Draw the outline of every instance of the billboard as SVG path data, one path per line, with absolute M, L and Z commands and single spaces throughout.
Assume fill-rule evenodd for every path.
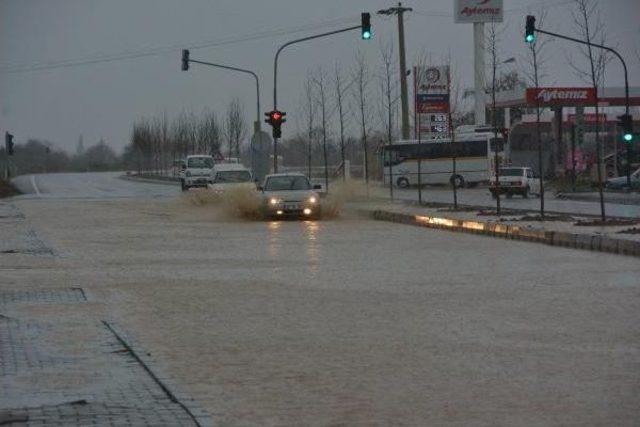
M 449 121 L 448 116 L 450 108 L 449 87 L 449 66 L 428 66 L 426 67 L 414 67 L 414 79 L 415 105 L 417 120 L 417 130 L 421 137 L 424 137 L 429 139 L 447 137 L 449 132 Z
M 545 87 L 541 88 L 526 88 L 526 100 L 529 105 L 535 106 L 537 102 L 541 106 L 585 106 L 594 105 L 596 98 L 595 90 L 590 87 L 580 87 L 550 88 Z
M 454 22 L 457 23 L 495 22 L 503 22 L 503 0 L 454 0 Z

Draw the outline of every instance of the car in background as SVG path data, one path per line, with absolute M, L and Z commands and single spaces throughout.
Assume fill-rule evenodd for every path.
M 208 155 L 188 155 L 185 160 L 183 169 L 180 174 L 182 191 L 186 191 L 193 187 L 206 187 L 211 181 L 211 175 L 214 164 L 214 160 L 212 156 Z
M 255 190 L 256 187 L 250 170 L 245 167 L 241 164 L 235 163 L 216 163 L 211 174 L 211 182 L 207 187 L 215 193 L 221 194 L 232 188 L 247 187 Z
M 263 185 L 258 189 L 262 191 L 263 201 L 263 211 L 266 217 L 313 217 L 318 218 L 321 212 L 320 199 L 319 194 L 315 191 L 320 189 L 319 185 L 312 186 L 307 177 L 300 173 L 282 173 L 278 174 L 270 174 L 265 177 Z
M 606 181 L 605 186 L 608 189 L 629 189 L 626 175 L 613 178 L 611 178 Z M 631 189 L 640 189 L 640 168 L 633 172 L 630 177 L 631 179 Z
M 540 179 L 536 177 L 531 168 L 527 167 L 501 167 L 499 171 L 499 177 L 498 181 L 499 185 L 496 185 L 496 175 L 493 176 L 490 183 L 490 191 L 494 199 L 500 194 L 505 194 L 509 199 L 515 194 L 520 195 L 526 199 L 531 193 L 540 195 Z

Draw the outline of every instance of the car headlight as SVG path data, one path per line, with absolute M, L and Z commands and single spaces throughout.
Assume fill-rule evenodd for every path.
M 317 203 L 317 198 L 314 196 L 312 196 L 308 199 L 309 203 L 313 204 Z
M 279 200 L 276 198 L 271 198 L 270 197 L 269 202 L 272 205 L 274 205 L 278 204 Z

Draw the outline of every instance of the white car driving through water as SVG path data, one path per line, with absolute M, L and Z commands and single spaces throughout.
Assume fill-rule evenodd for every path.
M 208 186 L 208 188 L 217 194 L 221 194 L 230 189 L 235 188 L 250 188 L 255 190 L 255 184 L 250 170 L 245 167 L 241 164 L 233 163 L 219 163 L 214 166 L 211 175 L 211 182 Z
M 319 217 L 321 209 L 319 194 L 315 191 L 322 187 L 318 185 L 312 186 L 308 179 L 305 175 L 298 173 L 283 173 L 266 175 L 263 185 L 258 189 L 262 191 L 263 197 L 263 211 L 267 217 L 283 217 L 287 216 L 304 217 Z

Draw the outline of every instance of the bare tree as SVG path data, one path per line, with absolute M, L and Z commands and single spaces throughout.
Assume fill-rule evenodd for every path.
M 386 144 L 390 148 L 393 141 L 394 119 L 394 105 L 397 99 L 395 95 L 396 90 L 394 69 L 393 64 L 394 56 L 393 43 L 389 42 L 385 43 L 381 42 L 379 47 L 381 63 L 381 71 L 379 75 L 381 96 L 381 102 L 380 111 L 386 132 Z M 389 186 L 390 198 L 393 202 L 393 186 L 392 161 L 388 161 Z
M 205 110 L 199 124 L 198 132 L 201 145 L 201 152 L 212 155 L 221 154 L 221 130 L 216 113 L 213 111 Z
M 345 125 L 346 115 L 343 106 L 343 98 L 348 87 L 344 86 L 342 82 L 341 72 L 338 63 L 336 63 L 335 68 L 334 80 L 336 99 L 336 107 L 338 111 L 339 132 L 340 140 L 340 153 L 343 181 L 346 180 L 345 149 Z
M 495 181 L 496 190 L 493 192 L 496 200 L 496 215 L 501 216 L 500 193 L 500 164 L 498 150 L 498 139 L 496 107 L 496 87 L 497 81 L 496 76 L 498 65 L 500 60 L 498 52 L 499 34 L 495 21 L 492 21 L 489 26 L 489 30 L 486 43 L 490 58 L 492 75 L 491 88 L 492 109 L 491 110 L 492 125 L 494 136 L 492 143 L 489 146 L 493 148 L 494 154 L 494 159 Z
M 420 81 L 422 74 L 421 70 L 425 69 L 432 64 L 431 55 L 429 52 L 423 49 L 417 56 L 414 69 L 416 73 L 414 77 L 416 84 L 416 88 L 420 86 L 423 83 Z M 417 167 L 418 175 L 417 179 L 418 185 L 418 201 L 421 205 L 423 200 L 422 195 L 423 186 L 422 177 L 422 163 L 421 156 L 418 156 Z M 418 141 L 419 145 L 421 142 L 421 132 L 420 130 L 419 115 L 415 104 L 414 107 L 414 136 Z
M 457 154 L 459 147 L 456 138 L 454 123 L 457 119 L 459 112 L 461 89 L 461 78 L 456 67 L 452 62 L 450 52 L 444 62 L 448 66 L 449 74 L 447 77 L 449 90 L 449 103 L 448 120 L 449 132 L 451 140 L 452 166 L 452 173 L 451 182 L 454 200 L 454 209 L 458 209 L 457 188 L 463 186 L 464 182 L 457 172 Z
M 317 85 L 318 90 L 317 95 L 317 103 L 320 107 L 321 119 L 322 145 L 324 166 L 325 191 L 328 191 L 329 187 L 328 159 L 327 156 L 327 107 L 325 88 L 325 71 L 320 67 L 312 81 Z
M 574 25 L 580 37 L 588 43 L 595 42 L 606 46 L 606 33 L 597 4 L 594 0 L 575 0 L 575 7 L 572 13 Z M 603 86 L 606 66 L 611 56 L 603 49 L 594 50 L 591 45 L 584 46 L 578 45 L 581 56 L 589 62 L 589 71 L 584 71 L 581 67 L 577 66 L 574 61 L 570 60 L 573 68 L 577 75 L 590 83 L 594 89 L 595 95 L 594 109 L 597 118 L 599 117 L 598 88 Z M 603 173 L 602 169 L 603 149 L 600 139 L 599 130 L 601 121 L 597 119 L 595 125 L 596 153 L 598 185 L 601 209 L 601 219 L 604 223 L 606 218 L 603 191 Z
M 304 86 L 304 99 L 303 108 L 305 112 L 308 136 L 307 145 L 307 159 L 308 177 L 311 181 L 312 175 L 312 157 L 314 137 L 314 131 L 315 107 L 313 85 L 312 76 L 308 73 Z
M 236 158 L 240 158 L 240 143 L 245 138 L 247 133 L 246 124 L 246 120 L 244 114 L 244 110 L 238 98 L 233 98 L 228 106 L 224 126 L 224 133 L 229 149 L 229 157 L 233 157 L 234 153 Z
M 352 72 L 355 85 L 354 97 L 358 110 L 359 117 L 358 117 L 360 126 L 364 160 L 364 176 L 366 185 L 367 197 L 369 196 L 369 174 L 368 151 L 368 145 L 367 141 L 368 131 L 367 126 L 370 114 L 367 102 L 368 90 L 370 78 L 370 71 L 365 57 L 359 50 L 354 57 L 356 61 Z

